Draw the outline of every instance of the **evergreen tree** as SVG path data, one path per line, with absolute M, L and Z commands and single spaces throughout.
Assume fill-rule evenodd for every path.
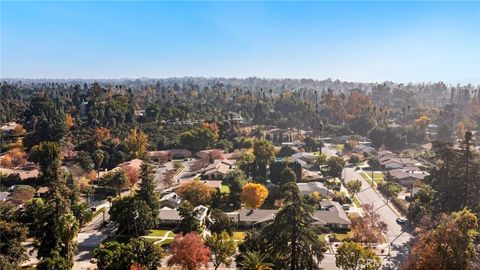
M 322 245 L 316 233 L 310 225 L 313 209 L 304 203 L 297 187 L 295 183 L 284 184 L 283 191 L 286 196 L 286 205 L 278 212 L 273 223 L 264 228 L 263 233 L 270 250 L 269 254 L 275 254 L 273 259 L 276 268 L 296 270 L 305 269 L 319 269 L 319 263 L 323 258 L 322 249 Z
M 150 208 L 153 215 L 156 216 L 158 212 L 159 208 L 159 196 L 155 189 L 154 181 L 153 176 L 150 172 L 151 167 L 145 160 L 141 166 L 141 170 L 140 179 L 141 177 L 140 189 L 138 193 L 138 198 L 146 202 Z

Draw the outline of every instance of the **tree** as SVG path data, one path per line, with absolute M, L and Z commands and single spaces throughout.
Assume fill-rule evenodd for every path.
M 180 216 L 182 217 L 178 227 L 178 231 L 184 234 L 186 234 L 192 232 L 196 232 L 200 231 L 200 225 L 199 220 L 195 217 L 197 216 L 197 212 L 192 204 L 187 201 L 183 201 L 179 207 L 178 210 Z
M 292 147 L 287 145 L 288 146 L 283 145 L 280 150 L 277 154 L 278 157 L 288 157 L 296 153 L 296 152 Z
M 373 156 L 368 159 L 368 161 L 369 167 L 373 170 L 377 170 L 381 169 L 381 165 L 380 161 L 377 157 L 373 157 Z
M 243 270 L 272 270 L 274 265 L 266 262 L 266 256 L 255 251 L 248 251 L 242 254 L 242 259 L 240 265 L 240 269 Z
M 442 215 L 436 227 L 421 234 L 419 238 L 410 251 L 408 258 L 402 268 L 406 270 L 435 269 L 441 270 L 454 269 L 469 269 L 473 262 L 477 257 L 477 252 L 475 248 L 474 239 L 479 235 L 479 226 L 477 216 L 465 209 L 459 212 L 455 212 L 449 215 Z
M 119 167 L 125 172 L 128 177 L 130 187 L 134 187 L 138 181 L 139 179 L 138 170 L 135 168 L 129 165 L 124 164 Z
M 243 204 L 247 207 L 251 209 L 259 208 L 263 203 L 267 197 L 268 195 L 268 191 L 263 185 L 254 183 L 248 183 L 243 187 L 241 196 L 241 200 Z
M 349 242 L 343 242 L 341 246 L 337 249 L 336 260 L 336 266 L 344 270 L 378 270 L 381 266 L 381 261 L 380 257 L 375 254 L 372 250 L 366 249 L 357 243 L 348 241 Z
M 326 165 L 327 163 L 327 158 L 326 154 L 322 152 L 315 156 L 315 163 L 319 165 L 320 166 Z
M 230 191 L 228 198 L 228 202 L 233 205 L 236 206 L 240 206 L 242 189 L 245 184 L 246 180 L 245 179 L 245 173 L 241 170 L 237 168 L 232 170 L 225 176 L 224 183 L 229 187 Z
M 105 158 L 105 152 L 101 150 L 96 150 L 94 153 L 94 158 L 98 172 L 99 170 L 100 172 L 102 163 Z
M 185 235 L 180 234 L 176 235 L 172 244 L 171 245 L 171 250 L 170 252 L 171 256 L 167 262 L 168 266 L 179 265 L 184 269 L 189 270 L 195 270 L 199 269 L 203 265 L 207 267 L 211 252 L 210 252 L 209 248 L 205 246 L 203 240 L 198 234 L 194 233 L 189 233 Z
M 160 199 L 158 194 L 155 190 L 154 180 L 152 175 L 150 171 L 151 167 L 147 162 L 143 162 L 141 166 L 141 178 L 140 189 L 138 193 L 138 198 L 146 202 L 150 208 L 154 219 L 157 214 L 159 209 Z
M 145 268 L 150 270 L 154 270 L 158 269 L 161 265 L 161 260 L 164 255 L 163 250 L 157 245 L 145 239 L 133 239 L 129 242 L 132 248 L 132 252 L 133 256 L 132 261 L 134 265 L 140 266 L 140 270 Z
M 304 140 L 305 145 L 305 149 L 307 152 L 318 151 L 323 147 L 323 143 L 320 141 L 309 136 L 306 136 Z
M 116 222 L 119 225 L 118 230 L 119 234 L 127 236 L 137 236 L 144 235 L 151 229 L 152 229 L 155 223 L 155 218 L 149 206 L 145 201 L 132 197 L 127 196 L 125 197 L 121 197 L 113 200 L 112 206 L 109 211 L 112 221 Z
M 0 220 L 0 264 L 5 264 L 5 266 L 11 265 L 13 270 L 17 268 L 21 263 L 28 259 L 28 257 L 26 254 L 26 248 L 22 244 L 22 242 L 25 242 L 27 238 L 27 228 L 21 224 L 17 222 Z
M 379 214 L 375 212 L 372 204 L 363 204 L 362 207 L 364 211 L 364 215 L 363 216 L 352 219 L 352 228 L 351 232 L 352 238 L 355 242 L 361 242 L 359 243 L 369 244 L 379 242 L 382 238 L 382 234 L 387 232 L 387 224 L 380 220 Z
M 145 158 L 147 154 L 148 140 L 148 136 L 144 133 L 136 128 L 132 128 L 134 129 L 131 129 L 129 134 L 125 140 L 125 144 L 128 150 L 131 157 L 132 158 L 138 158 L 143 159 Z
M 351 155 L 349 159 L 349 163 L 354 164 L 358 164 L 360 162 L 360 158 L 356 155 Z
M 266 166 L 274 159 L 275 155 L 275 151 L 274 147 L 271 143 L 271 142 L 264 140 L 258 140 L 254 142 L 254 147 L 253 153 L 255 157 L 256 167 L 257 165 L 257 171 L 259 172 L 259 176 L 266 178 Z
M 229 217 L 222 211 L 218 209 L 213 209 L 210 214 L 210 218 L 211 222 L 208 222 L 208 229 L 209 229 L 211 233 L 215 233 L 219 234 L 225 231 L 230 235 L 234 235 L 233 234 L 235 227 L 234 221 Z
M 117 195 L 121 195 L 120 194 L 123 188 L 128 187 L 129 181 L 129 180 L 128 176 L 124 170 L 114 170 L 107 173 L 95 182 L 99 186 L 108 188 L 115 191 Z
M 202 205 L 206 205 L 210 204 L 212 197 L 213 189 L 209 187 L 205 184 L 197 180 L 193 180 L 183 185 L 177 189 L 177 193 L 184 199 L 188 201 L 195 206 Z
M 327 164 L 328 168 L 328 175 L 332 176 L 333 177 L 340 177 L 344 168 L 345 164 L 344 160 L 340 157 L 332 157 L 328 160 Z
M 279 181 L 280 186 L 282 186 L 288 183 L 296 183 L 296 176 L 292 169 L 291 169 L 287 167 L 281 173 Z
M 131 252 L 131 246 L 125 243 L 121 243 L 114 241 L 109 241 L 111 242 L 102 243 L 99 247 L 95 249 L 93 253 L 93 257 L 97 259 L 97 266 L 99 270 L 106 270 L 129 269 L 132 264 L 131 260 L 133 256 Z
M 265 227 L 262 232 L 266 240 L 269 252 L 268 253 L 274 255 L 274 259 L 275 268 L 296 270 L 305 269 L 319 269 L 319 262 L 323 259 L 322 246 L 317 234 L 311 226 L 311 216 L 313 212 L 313 208 L 305 204 L 295 183 L 289 183 L 283 186 L 283 193 L 286 194 L 286 204 L 277 214 L 273 222 Z
M 194 152 L 211 147 L 215 142 L 215 135 L 211 128 L 204 127 L 199 127 L 186 131 L 180 135 L 180 144 L 191 151 Z
M 214 233 L 206 239 L 206 244 L 210 249 L 214 258 L 214 264 L 215 270 L 222 264 L 229 267 L 232 261 L 232 256 L 235 255 L 236 245 L 233 237 L 229 235 L 226 231 L 219 233 Z
M 348 182 L 347 182 L 345 187 L 346 187 L 348 191 L 354 194 L 359 192 L 361 190 L 362 184 L 361 180 L 355 179 L 356 180 L 352 180 Z

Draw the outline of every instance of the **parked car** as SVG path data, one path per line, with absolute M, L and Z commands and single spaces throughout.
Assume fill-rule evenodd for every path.
M 407 219 L 406 218 L 398 217 L 396 220 L 397 223 L 401 224 L 405 224 L 407 221 Z
M 342 209 L 347 210 L 351 209 L 350 208 L 350 205 L 348 204 L 343 204 L 342 207 Z

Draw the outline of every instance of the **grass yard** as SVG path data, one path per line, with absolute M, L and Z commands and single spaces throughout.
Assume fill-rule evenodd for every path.
M 361 204 L 357 197 L 355 196 L 353 196 L 352 199 L 353 203 L 357 208 L 361 208 Z
M 373 179 L 377 185 L 383 183 L 384 181 L 384 177 L 383 173 L 375 173 L 374 171 L 373 175 Z M 370 180 L 372 176 L 370 172 L 370 174 L 368 174 L 364 172 L 360 172 L 360 175 L 371 185 L 372 185 L 371 180 Z
M 349 234 L 347 233 L 329 233 L 330 235 L 335 234 L 336 236 L 337 241 L 342 241 L 349 238 Z M 325 238 L 327 234 L 323 233 L 319 235 L 319 238 L 320 240 L 328 242 L 328 238 L 326 241 L 326 238 Z
M 168 236 L 169 237 L 174 237 L 175 235 L 172 231 L 168 230 L 150 230 L 150 234 L 148 234 L 148 236 L 163 237 L 166 233 L 170 232 Z
M 230 188 L 226 185 L 221 185 L 220 192 L 222 194 L 229 194 L 230 192 Z

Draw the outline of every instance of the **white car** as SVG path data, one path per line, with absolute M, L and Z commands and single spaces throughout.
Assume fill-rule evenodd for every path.
M 396 220 L 397 223 L 401 224 L 405 224 L 407 221 L 407 219 L 402 217 L 398 217 Z

